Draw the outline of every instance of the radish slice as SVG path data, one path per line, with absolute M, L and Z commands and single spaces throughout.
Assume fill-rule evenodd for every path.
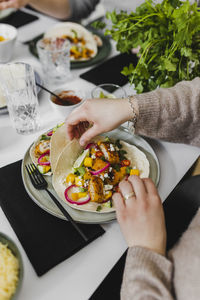
M 88 203 L 90 200 L 91 199 L 89 194 L 88 193 L 88 198 L 86 200 L 80 201 L 74 201 L 69 197 L 68 192 L 71 188 L 76 187 L 77 187 L 76 185 L 72 185 L 68 187 L 67 187 L 64 193 L 65 197 L 65 198 L 69 203 L 78 205 L 82 205 Z
M 53 130 L 52 130 L 48 132 L 47 135 L 48 136 L 52 136 L 53 134 Z
M 99 170 L 95 171 L 91 171 L 90 169 L 90 173 L 93 175 L 97 175 L 101 173 L 107 169 L 110 165 L 110 163 L 106 163 L 108 164 L 103 168 Z
M 50 165 L 50 161 L 43 162 L 42 159 L 43 157 L 49 155 L 50 151 L 48 149 L 48 151 L 41 155 L 38 159 L 38 164 L 41 165 L 46 165 L 46 166 Z
M 85 147 L 85 151 L 86 150 L 92 147 L 98 150 L 98 148 L 96 144 L 94 143 L 90 143 Z

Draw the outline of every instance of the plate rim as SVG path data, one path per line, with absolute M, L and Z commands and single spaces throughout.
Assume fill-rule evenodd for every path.
M 28 188 L 25 181 L 25 177 L 28 178 L 28 175 L 25 175 L 25 159 L 28 154 L 29 159 L 30 157 L 29 150 L 33 143 L 28 147 L 26 151 L 22 160 L 21 169 L 21 174 L 24 187 L 29 196 L 34 202 L 36 204 L 43 210 L 57 218 L 67 221 L 64 215 L 57 213 L 40 203 L 40 201 L 34 197 L 34 196 Z M 156 164 L 157 170 L 157 175 L 155 184 L 158 186 L 160 179 L 160 164 L 157 156 L 154 150 L 151 145 L 147 142 L 143 136 L 137 135 L 133 135 L 134 138 L 134 136 L 144 143 L 147 147 L 151 149 L 151 155 L 153 155 L 153 158 Z M 85 222 L 78 220 L 74 220 L 78 223 L 91 224 L 104 224 L 109 223 L 116 219 L 116 213 L 114 210 L 113 212 L 109 212 L 107 213 L 111 215 L 108 221 L 97 222 L 89 221 Z M 131 135 L 127 128 L 122 127 L 124 126 L 120 126 L 115 130 L 120 130 Z M 89 212 L 93 214 L 95 212 Z M 61 202 L 61 199 L 57 196 L 60 200 Z M 139 147 L 138 145 L 135 146 Z M 145 149 L 144 149 L 144 150 L 148 151 Z

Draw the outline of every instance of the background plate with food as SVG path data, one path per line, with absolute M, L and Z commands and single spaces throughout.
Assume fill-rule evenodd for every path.
M 68 22 L 64 22 L 62 23 L 58 23 L 47 32 L 43 35 L 41 35 L 29 42 L 29 47 L 30 51 L 34 56 L 38 57 L 36 45 L 38 40 L 44 37 L 48 44 L 48 39 L 52 38 L 57 39 L 68 39 L 71 44 L 71 69 L 75 69 L 88 67 L 98 63 L 102 61 L 107 58 L 110 53 L 111 49 L 111 45 L 109 39 L 95 30 L 90 27 L 89 30 L 81 25 L 76 23 Z
M 157 185 L 159 181 L 160 175 L 160 169 L 158 159 L 153 149 L 141 136 L 135 136 L 125 131 L 122 127 L 115 130 L 105 134 L 105 135 L 112 139 L 117 139 L 122 140 L 132 145 L 134 145 L 144 152 L 149 162 L 150 170 L 149 176 L 155 183 Z M 62 219 L 66 219 L 65 218 L 45 192 L 36 190 L 31 183 L 27 173 L 26 174 L 25 165 L 31 162 L 29 151 L 31 149 L 28 149 L 24 157 L 22 164 L 22 176 L 24 185 L 27 192 L 33 201 L 43 209 L 53 215 Z M 52 180 L 51 176 L 47 176 L 48 185 L 50 190 L 57 198 L 60 202 L 71 215 L 75 221 L 90 224 L 107 223 L 116 218 L 115 211 L 111 211 L 103 214 L 85 211 L 78 210 L 71 207 L 65 202 L 58 197 L 52 185 Z M 59 148 L 58 152 L 60 156 Z

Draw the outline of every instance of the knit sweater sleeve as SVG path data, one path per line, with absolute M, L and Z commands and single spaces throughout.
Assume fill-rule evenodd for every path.
M 121 300 L 159 300 L 161 299 L 170 300 L 174 299 L 171 291 L 172 287 L 172 263 L 165 257 L 142 247 L 133 247 L 129 248 L 127 256 L 121 291 Z
M 186 143 L 191 145 L 200 146 L 200 78 L 198 77 L 191 81 L 183 81 L 170 88 L 161 88 L 151 92 L 135 95 L 134 98 L 138 105 L 139 115 L 136 127 L 136 133 L 153 138 L 157 138 L 172 142 Z
M 74 21 L 75 21 L 88 17 L 93 10 L 94 10 L 96 5 L 101 1 L 99 0 L 69 0 L 70 7 L 71 13 L 70 19 Z

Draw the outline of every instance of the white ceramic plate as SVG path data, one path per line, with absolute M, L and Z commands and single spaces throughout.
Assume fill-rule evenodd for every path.
M 143 138 L 139 136 L 135 136 L 131 134 L 122 127 L 105 134 L 107 136 L 112 138 L 117 139 L 123 140 L 131 144 L 135 145 L 143 151 L 146 155 L 149 161 L 150 165 L 150 179 L 151 177 L 157 186 L 159 181 L 160 175 L 160 171 L 159 162 L 157 156 L 152 148 Z M 29 152 L 30 147 L 26 153 L 23 160 L 21 169 L 23 182 L 26 190 L 32 200 L 39 206 L 47 212 L 61 219 L 66 219 L 48 195 L 45 190 L 36 190 L 33 186 L 29 178 L 24 165 L 31 163 Z M 97 224 L 110 222 L 116 218 L 115 212 L 106 213 L 102 214 L 93 212 L 87 212 L 81 211 L 74 209 L 69 206 L 57 196 L 52 186 L 51 180 L 51 176 L 45 176 L 45 178 L 48 182 L 48 188 L 60 202 L 73 218 L 75 221 L 83 223 L 92 224 Z

